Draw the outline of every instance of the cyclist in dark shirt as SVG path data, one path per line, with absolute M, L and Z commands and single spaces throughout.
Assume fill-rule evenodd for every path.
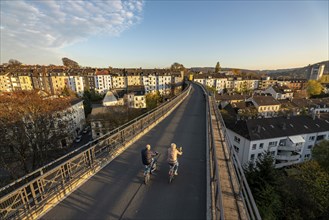
M 157 152 L 155 152 L 151 151 L 151 147 L 148 143 L 145 148 L 141 151 L 142 161 L 144 165 L 150 165 L 154 160 L 153 156 L 156 156 L 157 154 Z

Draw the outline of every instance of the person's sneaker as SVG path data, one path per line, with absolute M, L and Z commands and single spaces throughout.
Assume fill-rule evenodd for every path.
M 178 174 L 178 172 L 176 172 L 173 174 L 177 176 Z

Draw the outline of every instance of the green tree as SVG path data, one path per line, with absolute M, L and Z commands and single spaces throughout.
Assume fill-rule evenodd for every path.
M 207 91 L 212 93 L 216 93 L 216 88 L 208 86 L 206 86 Z
M 176 62 L 172 64 L 170 69 L 173 71 L 185 71 L 186 69 L 183 64 L 181 64 Z
M 323 169 L 329 173 L 329 142 L 328 140 L 324 140 L 317 144 L 316 144 L 314 148 L 312 150 L 312 155 L 313 159 L 315 159 L 320 165 Z
M 147 109 L 150 110 L 157 107 L 163 100 L 162 96 L 160 94 L 158 90 L 156 93 L 148 93 L 146 96 L 146 101 Z
M 9 65 L 12 66 L 19 66 L 23 64 L 19 61 L 15 59 L 10 59 L 8 62 Z
M 322 84 L 315 80 L 309 80 L 307 84 L 307 92 L 309 96 L 312 96 L 321 94 L 321 93 L 323 89 Z
M 323 170 L 317 161 L 312 160 L 298 165 L 297 167 L 301 174 L 294 177 L 297 183 L 298 184 L 294 186 L 299 188 L 297 194 L 301 194 L 303 198 L 300 198 L 300 195 L 295 195 L 302 202 L 298 202 L 299 208 L 301 212 L 305 219 L 328 219 L 329 217 L 329 174 Z
M 274 160 L 272 156 L 268 150 L 260 156 L 254 163 L 252 161 L 245 165 L 244 169 L 245 173 L 250 189 L 251 189 L 260 213 L 263 219 L 277 219 L 281 214 L 281 202 L 279 194 L 276 191 L 276 189 L 279 184 L 279 175 L 277 171 L 274 166 Z
M 98 93 L 94 90 L 85 90 L 82 98 L 84 101 L 83 100 L 85 116 L 87 119 L 87 116 L 91 113 L 92 109 L 92 104 L 95 103 L 99 103 L 104 97 L 105 96 Z
M 78 63 L 75 61 L 65 57 L 63 58 L 62 59 L 63 65 L 70 68 L 78 68 L 80 67 Z
M 221 69 L 220 63 L 218 61 L 215 67 L 215 72 L 218 73 Z

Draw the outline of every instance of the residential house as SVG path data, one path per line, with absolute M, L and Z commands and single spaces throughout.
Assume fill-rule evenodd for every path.
M 241 164 L 245 164 L 250 161 L 255 162 L 266 151 L 270 152 L 275 160 L 275 167 L 278 168 L 291 165 L 311 159 L 311 151 L 314 145 L 325 139 L 329 140 L 329 121 L 324 119 L 314 118 L 307 116 L 295 116 L 293 117 L 284 117 L 268 118 L 244 120 L 237 121 L 236 123 L 226 123 L 228 136 L 232 147 L 236 152 L 240 160 Z
M 275 116 L 280 109 L 280 103 L 271 96 L 254 96 L 248 99 L 253 103 L 257 110 L 259 114 L 260 115 L 266 117 L 271 117 Z
M 269 87 L 265 90 L 265 93 L 267 93 L 271 94 L 273 98 L 277 100 L 286 99 L 291 99 L 293 98 L 293 94 L 292 90 L 288 87 L 284 85 L 280 86 L 278 85 L 274 85 Z
M 127 99 L 127 106 L 130 108 L 146 108 L 146 103 L 145 88 L 142 86 L 131 86 L 127 88 L 126 101 Z
M 103 106 L 123 106 L 125 102 L 124 101 L 124 97 L 125 91 L 123 90 L 112 90 L 107 92 L 102 102 Z

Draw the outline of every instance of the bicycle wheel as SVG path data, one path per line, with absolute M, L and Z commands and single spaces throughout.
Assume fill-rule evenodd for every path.
M 148 173 L 144 175 L 144 183 L 147 184 L 149 182 L 150 178 L 150 174 Z
M 174 177 L 174 173 L 171 171 L 169 174 L 169 181 L 168 179 L 169 184 L 173 181 Z

